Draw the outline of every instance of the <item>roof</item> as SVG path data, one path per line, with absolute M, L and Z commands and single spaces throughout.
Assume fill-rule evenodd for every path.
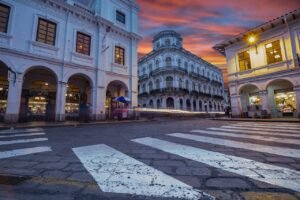
M 258 35 L 269 30 L 279 26 L 297 19 L 300 18 L 300 8 L 299 8 L 292 11 L 281 16 L 264 23 L 258 26 L 248 30 L 245 32 L 241 33 L 238 35 L 224 41 L 213 46 L 213 50 L 214 49 L 220 53 L 225 56 L 225 48 L 235 43 L 245 40 L 248 36 L 253 34 Z

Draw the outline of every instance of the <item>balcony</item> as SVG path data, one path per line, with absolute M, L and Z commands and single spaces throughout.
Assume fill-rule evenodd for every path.
M 142 93 L 141 93 L 137 96 L 140 97 L 148 97 L 149 96 L 148 92 L 144 92 Z
M 163 73 L 175 73 L 173 72 L 178 73 L 187 74 L 187 70 L 183 68 L 170 66 L 166 66 L 166 67 L 159 68 L 154 70 L 150 72 L 149 76 L 152 76 Z
M 222 100 L 225 98 L 221 95 L 212 95 L 212 98 Z
M 142 74 L 144 75 L 139 76 L 139 80 L 143 80 L 148 78 L 148 75 L 146 74 Z
M 219 86 L 222 86 L 224 84 L 222 82 L 214 80 L 211 80 L 211 84 Z

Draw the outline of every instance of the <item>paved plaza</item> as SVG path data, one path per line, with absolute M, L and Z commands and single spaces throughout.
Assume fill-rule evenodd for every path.
M 300 123 L 250 122 L 215 121 L 207 119 L 190 119 L 188 120 L 160 120 L 148 122 L 137 122 L 122 124 L 114 124 L 74 127 L 40 128 L 5 130 L 0 130 L 0 199 L 8 200 L 63 199 L 84 200 L 95 199 L 108 200 L 147 199 L 151 200 L 178 199 L 194 200 L 198 199 L 251 200 L 279 199 L 286 200 L 300 200 Z

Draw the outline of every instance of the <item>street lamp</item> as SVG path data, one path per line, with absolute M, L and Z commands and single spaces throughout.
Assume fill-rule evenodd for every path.
M 256 50 L 256 54 L 258 54 L 257 45 L 257 36 L 252 34 L 253 35 L 248 36 L 247 39 L 247 43 L 250 45 L 255 45 Z

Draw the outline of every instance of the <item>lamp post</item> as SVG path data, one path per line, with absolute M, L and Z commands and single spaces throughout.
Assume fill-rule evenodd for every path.
M 250 45 L 255 45 L 256 50 L 256 54 L 258 54 L 257 43 L 257 36 L 252 34 L 253 35 L 248 36 L 247 39 L 247 43 Z

